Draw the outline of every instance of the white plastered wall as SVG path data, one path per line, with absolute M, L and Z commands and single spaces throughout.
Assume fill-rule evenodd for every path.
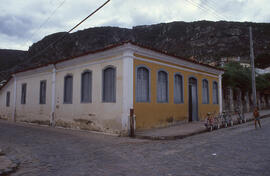
M 13 87 L 14 83 L 14 79 L 12 79 L 1 89 L 0 94 L 0 118 L 5 119 L 12 120 L 13 103 L 13 96 L 14 98 L 13 92 L 14 88 Z M 6 105 L 6 97 L 8 90 L 10 93 L 10 105 L 8 108 Z
M 73 63 L 72 66 L 66 66 L 56 65 L 56 100 L 55 117 L 55 121 L 56 125 L 68 125 L 78 125 L 78 128 L 84 128 L 92 130 L 115 133 L 120 133 L 122 126 L 122 119 L 121 119 L 123 99 L 123 61 L 121 56 L 117 56 L 113 57 L 104 59 L 106 60 L 94 61 L 89 59 L 89 61 L 82 64 Z M 108 66 L 112 66 L 116 68 L 116 103 L 102 103 L 102 73 L 103 69 Z M 81 74 L 86 70 L 92 71 L 92 103 L 81 103 Z M 72 104 L 64 104 L 63 101 L 64 77 L 67 75 L 73 75 L 73 95 Z
M 45 70 L 40 73 L 36 73 L 34 72 L 31 74 L 24 73 L 16 75 L 17 88 L 16 89 L 16 113 L 15 117 L 16 121 L 22 121 L 31 122 L 38 121 L 49 122 L 50 118 L 51 106 L 50 107 L 51 101 L 51 69 L 46 69 L 48 70 Z M 46 80 L 46 104 L 40 104 L 39 99 L 40 101 L 40 81 L 43 81 L 41 80 Z M 25 83 L 27 84 L 26 99 L 26 104 L 21 104 L 22 84 L 23 84 Z

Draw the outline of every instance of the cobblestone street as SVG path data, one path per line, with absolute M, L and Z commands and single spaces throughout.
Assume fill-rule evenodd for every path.
M 170 141 L 156 141 L 133 139 L 121 137 L 116 137 L 79 131 L 33 126 L 29 125 L 8 123 L 4 121 L 0 121 L 0 147 L 11 160 L 20 162 L 19 169 L 11 176 L 35 176 L 39 175 L 50 176 L 81 176 L 79 175 L 112 176 L 120 175 L 127 176 L 172 176 L 176 175 L 189 176 L 202 176 L 206 175 L 221 176 L 270 176 L 270 118 L 266 118 L 262 120 L 262 129 L 255 130 L 253 122 L 248 123 L 212 132 L 205 133 L 180 140 Z

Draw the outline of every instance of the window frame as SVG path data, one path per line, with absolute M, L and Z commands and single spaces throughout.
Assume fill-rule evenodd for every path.
M 206 79 L 202 79 L 202 104 L 209 104 L 210 103 L 209 88 L 209 81 Z M 206 100 L 208 101 L 204 102 L 204 84 L 205 80 L 207 83 L 207 91 Z
M 73 75 L 71 74 L 67 74 L 68 75 L 65 75 L 64 80 L 64 84 L 63 99 L 63 104 L 73 104 Z M 71 100 L 70 101 L 66 101 L 65 97 L 66 93 L 65 95 L 66 87 L 66 81 L 67 77 L 71 77 Z
M 164 69 L 159 69 L 158 71 L 157 69 L 156 80 L 156 88 L 157 94 L 156 92 L 157 103 L 169 103 L 169 73 Z M 166 91 L 167 97 L 168 98 L 164 101 L 160 101 L 158 97 L 159 97 L 158 94 L 159 82 L 158 84 L 159 72 L 164 72 L 166 73 L 167 83 L 166 88 L 167 86 L 167 93 Z
M 182 74 L 178 72 L 177 72 L 175 73 L 174 74 L 173 82 L 174 86 L 174 95 L 173 96 L 174 100 L 174 104 L 183 104 L 184 102 L 184 78 Z M 181 83 L 182 81 L 181 85 L 182 89 L 181 95 L 181 99 L 178 103 L 175 99 L 176 86 L 175 81 L 176 76 L 180 76 L 182 80 Z
M 109 65 L 105 67 L 102 70 L 102 103 L 116 103 L 117 91 L 117 67 L 112 65 Z M 114 79 L 113 77 L 114 81 L 114 96 L 112 101 L 105 101 L 104 93 L 105 89 L 104 85 L 106 84 L 104 84 L 105 78 L 104 80 L 105 76 L 104 72 L 108 69 L 110 69 L 110 68 L 114 70 L 115 72 Z
M 42 80 L 40 81 L 40 85 L 39 100 L 39 104 L 42 104 L 40 105 L 45 104 L 46 104 L 46 99 L 47 85 L 47 80 Z M 44 99 L 42 99 L 42 83 L 45 83 L 44 94 Z M 44 102 L 41 101 L 44 100 Z
M 136 102 L 141 103 L 150 103 L 151 101 L 151 69 L 148 67 L 144 65 L 139 65 L 136 67 L 135 78 L 135 98 Z M 137 89 L 138 91 L 138 82 L 137 78 L 138 76 L 138 70 L 141 68 L 145 68 L 148 72 L 148 100 L 144 101 L 142 101 L 138 100 L 137 91 L 138 93 Z
M 92 94 L 93 84 L 92 86 L 93 80 L 93 73 L 92 71 L 87 69 L 88 70 L 84 70 L 81 74 L 81 95 L 80 93 L 81 97 L 81 103 L 87 104 L 88 103 L 92 103 Z M 90 85 L 89 100 L 84 100 L 83 95 L 83 75 L 87 73 L 91 74 L 90 75 L 90 83 L 89 83 Z

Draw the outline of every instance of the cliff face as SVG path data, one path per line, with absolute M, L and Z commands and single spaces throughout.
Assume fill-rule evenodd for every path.
M 196 22 L 176 22 L 142 26 L 137 26 L 131 29 L 112 27 L 103 27 L 91 28 L 73 33 L 56 33 L 45 37 L 41 40 L 30 47 L 27 53 L 22 54 L 16 63 L 8 61 L 8 66 L 0 67 L 0 73 L 7 75 L 12 71 L 34 66 L 69 57 L 78 55 L 87 52 L 103 48 L 111 44 L 114 44 L 129 40 L 151 48 L 157 49 L 188 58 L 194 56 L 196 59 L 204 62 L 218 60 L 223 57 L 228 57 L 239 56 L 243 59 L 249 59 L 249 32 L 248 28 L 251 24 L 253 28 L 253 33 L 255 57 L 263 56 L 270 53 L 270 24 L 266 23 L 251 23 L 229 22 L 222 21 L 218 22 L 200 21 Z M 59 40 L 59 42 L 53 43 L 63 36 L 65 36 L 63 40 Z M 0 56 L 0 63 L 4 56 L 2 53 Z
M 24 59 L 27 53 L 27 51 L 13 50 L 4 49 L 0 49 L 0 82 L 4 79 L 9 77 L 9 74 L 19 69 L 18 64 L 23 62 Z

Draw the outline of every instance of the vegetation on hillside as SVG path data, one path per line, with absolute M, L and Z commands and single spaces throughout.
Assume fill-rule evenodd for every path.
M 225 72 L 223 76 L 223 87 L 239 88 L 243 91 L 247 91 L 251 92 L 252 90 L 252 83 L 251 68 L 244 67 L 239 64 L 241 63 L 235 62 L 231 62 L 227 64 L 224 66 Z M 257 91 L 259 91 L 270 90 L 270 73 L 266 73 L 268 74 L 258 75 L 257 73 L 256 78 L 256 87 Z

